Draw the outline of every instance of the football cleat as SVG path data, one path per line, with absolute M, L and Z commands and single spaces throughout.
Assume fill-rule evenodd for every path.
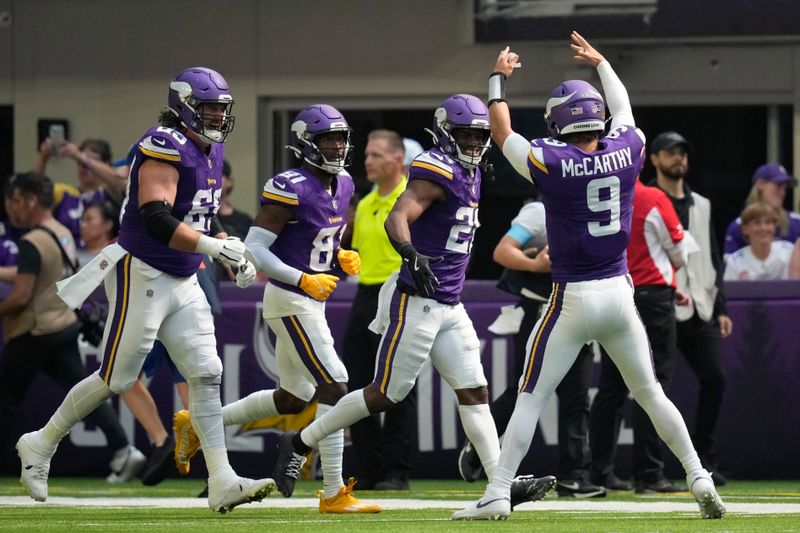
M 607 495 L 605 487 L 593 484 L 583 479 L 578 478 L 558 481 L 556 485 L 556 489 L 558 497 L 590 498 L 603 497 Z
M 529 475 L 527 476 L 517 476 L 512 482 L 510 489 L 510 502 L 512 508 L 522 503 L 539 501 L 545 497 L 551 489 L 555 486 L 557 481 L 554 476 L 546 476 L 539 478 Z
M 141 475 L 142 483 L 147 486 L 156 485 L 165 479 L 170 472 L 172 467 L 171 457 L 175 446 L 175 440 L 172 435 L 168 435 L 165 441 L 159 446 L 154 446 Z
M 270 478 L 255 480 L 232 475 L 225 479 L 208 478 L 208 504 L 211 509 L 222 514 L 230 511 L 237 506 L 242 504 L 260 501 L 273 492 L 276 488 L 275 482 Z
M 693 480 L 687 477 L 687 483 L 698 504 L 702 518 L 707 519 L 722 519 L 726 511 L 723 503 L 716 489 L 709 473 L 702 471 L 700 474 L 695 476 Z
M 320 498 L 319 511 L 321 514 L 330 513 L 340 514 L 359 513 L 377 513 L 382 511 L 382 506 L 375 504 L 369 504 L 362 501 L 353 496 L 353 488 L 356 482 L 355 477 L 350 477 L 346 486 L 341 487 L 341 488 L 336 496 L 329 498 L 324 498 L 324 491 L 318 491 L 316 495 Z
M 41 502 L 46 501 L 48 494 L 48 479 L 50 464 L 50 460 L 53 454 L 42 453 L 40 450 L 47 447 L 36 442 L 37 436 L 36 432 L 23 434 L 18 441 L 16 447 L 21 463 L 21 471 L 20 482 L 27 493 L 35 500 Z
M 463 509 L 452 514 L 452 520 L 504 520 L 508 518 L 511 512 L 511 504 L 508 497 L 487 497 L 485 494 L 480 500 L 471 503 Z
M 476 450 L 472 445 L 470 441 L 467 440 L 460 452 L 458 458 L 458 466 L 461 477 L 466 481 L 471 483 L 476 481 L 481 477 L 483 470 L 481 462 Z
M 120 483 L 124 483 L 136 477 L 146 464 L 147 460 L 143 453 L 133 446 L 130 445 L 116 451 L 109 465 L 112 471 L 107 477 L 106 481 L 113 484 Z
M 200 442 L 198 437 L 192 426 L 190 415 L 188 410 L 182 410 L 175 413 L 173 420 L 173 427 L 175 439 L 174 459 L 177 470 L 183 475 L 188 475 L 190 470 L 190 461 L 200 449 Z
M 278 444 L 278 455 L 273 472 L 273 476 L 278 488 L 285 498 L 291 497 L 296 481 L 299 477 L 303 466 L 307 458 L 303 454 L 296 453 L 291 439 L 298 433 L 294 431 L 286 431 L 279 437 Z

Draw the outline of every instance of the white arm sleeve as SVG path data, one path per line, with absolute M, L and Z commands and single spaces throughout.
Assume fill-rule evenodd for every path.
M 502 150 L 504 155 L 509 162 L 519 175 L 532 182 L 531 174 L 527 164 L 528 158 L 528 154 L 531 148 L 531 143 L 518 133 L 512 133 L 505 140 Z
M 635 122 L 627 91 L 619 78 L 616 74 L 608 61 L 604 61 L 596 67 L 602 84 L 606 99 L 609 112 L 612 116 L 611 128 L 612 130 L 622 125 L 635 126 Z
M 276 234 L 261 227 L 253 226 L 249 230 L 244 242 L 248 249 L 244 256 L 253 263 L 257 270 L 264 273 L 270 277 L 288 284 L 297 285 L 302 274 L 301 271 L 282 262 L 269 248 L 274 243 L 277 238 Z

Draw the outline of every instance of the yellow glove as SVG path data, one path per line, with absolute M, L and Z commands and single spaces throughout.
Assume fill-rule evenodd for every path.
M 319 301 L 325 301 L 335 289 L 339 278 L 331 275 L 322 273 L 318 274 L 309 274 L 303 273 L 298 284 L 303 291 L 313 298 Z
M 344 272 L 349 275 L 356 275 L 360 272 L 361 262 L 360 256 L 358 252 L 354 250 L 348 250 L 340 249 L 337 256 L 339 264 Z

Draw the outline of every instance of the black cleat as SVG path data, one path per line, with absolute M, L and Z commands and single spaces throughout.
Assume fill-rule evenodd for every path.
M 459 454 L 458 461 L 459 473 L 464 480 L 471 483 L 477 481 L 481 476 L 483 472 L 482 464 L 476 450 L 472 445 L 470 441 L 467 440 L 464 445 Z
M 570 480 L 560 480 L 556 485 L 556 490 L 559 497 L 592 498 L 606 496 L 606 490 L 604 487 L 592 484 L 582 479 L 572 479 Z
M 688 489 L 677 485 L 668 479 L 661 479 L 653 483 L 643 482 L 637 482 L 635 486 L 635 494 L 641 494 L 666 493 L 686 492 Z
M 275 466 L 273 472 L 273 478 L 279 490 L 285 498 L 292 497 L 296 481 L 299 477 L 303 466 L 307 457 L 296 452 L 292 441 L 297 432 L 293 431 L 286 431 L 279 437 L 278 446 L 278 454 Z
M 554 476 L 546 476 L 538 478 L 531 475 L 519 476 L 512 481 L 510 491 L 511 508 L 522 503 L 538 501 L 544 498 L 548 493 L 556 484 L 557 480 Z
M 156 485 L 163 481 L 169 473 L 174 470 L 173 453 L 175 445 L 175 440 L 173 436 L 169 435 L 162 445 L 154 447 L 142 471 L 141 478 L 144 485 L 149 486 Z

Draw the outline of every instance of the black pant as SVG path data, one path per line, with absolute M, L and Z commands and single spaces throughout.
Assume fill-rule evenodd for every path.
M 622 407 L 628 395 L 628 390 L 619 371 L 604 351 L 598 392 L 592 404 L 590 418 L 590 437 L 592 460 L 592 479 L 604 480 L 606 476 L 614 471 L 614 460 L 622 417 Z M 676 348 L 676 326 L 674 306 L 674 289 L 664 286 L 640 286 L 634 290 L 634 299 L 637 309 L 646 329 L 651 348 L 656 377 L 666 392 L 673 373 Z M 660 440 L 648 416 L 638 404 L 633 405 L 634 454 L 633 475 L 637 482 L 654 483 L 663 477 L 663 465 Z
M 16 409 L 38 372 L 43 372 L 65 390 L 69 390 L 87 375 L 81 361 L 77 341 L 79 325 L 75 324 L 50 335 L 35 336 L 26 333 L 9 341 L 4 350 L 0 362 L 0 448 L 4 456 L 11 453 L 11 445 L 15 443 L 19 435 L 10 435 L 10 428 Z M 91 415 L 106 437 L 109 449 L 118 450 L 128 445 L 128 439 L 118 421 L 117 415 L 108 402 L 104 402 Z
M 714 319 L 703 321 L 695 313 L 691 319 L 677 323 L 677 340 L 678 348 L 699 381 L 699 395 L 692 438 L 695 448 L 707 468 L 716 468 L 715 460 L 714 436 L 722 404 L 726 383 L 726 378 L 722 362 L 721 335 L 718 322 Z
M 593 366 L 593 354 L 590 345 L 585 345 L 581 350 L 576 360 L 556 390 L 559 399 L 558 416 L 558 435 L 560 456 L 558 477 L 563 480 L 584 479 L 588 476 L 590 461 L 587 426 L 589 411 L 588 391 L 591 381 Z M 524 314 L 520 329 L 514 338 L 514 374 L 507 389 L 489 405 L 499 436 L 504 433 L 513 412 L 518 392 L 518 382 L 525 365 L 527 341 L 539 317 L 541 303 L 523 297 L 518 305 L 524 309 Z
M 407 482 L 411 470 L 410 461 L 412 436 L 416 425 L 416 386 L 406 398 L 385 412 L 383 427 L 378 414 L 372 414 L 349 427 L 358 469 L 359 488 L 366 489 L 383 480 L 395 479 Z M 380 337 L 368 329 L 368 325 L 375 317 L 378 306 L 378 297 L 381 285 L 359 285 L 349 316 L 343 343 L 343 360 L 349 375 L 348 387 L 350 391 L 364 388 L 374 380 L 376 359 Z

